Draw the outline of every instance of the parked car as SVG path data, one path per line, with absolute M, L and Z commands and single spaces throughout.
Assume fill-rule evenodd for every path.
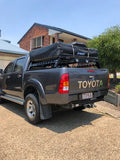
M 83 109 L 85 104 L 92 104 L 97 101 L 103 100 L 104 96 L 107 95 L 108 90 L 109 86 L 109 75 L 107 69 L 101 69 L 99 65 L 98 52 L 94 49 L 88 49 L 84 44 L 78 43 L 69 44 L 61 43 L 56 43 L 49 46 L 34 50 L 29 53 L 31 54 L 16 59 L 8 64 L 4 71 L 0 69 L 0 99 L 1 103 L 4 99 L 6 99 L 25 106 L 25 112 L 28 119 L 31 123 L 35 124 L 42 120 L 48 119 L 52 117 L 52 109 L 56 105 L 59 107 L 69 108 L 67 109 L 73 108 L 77 110 L 79 109 Z

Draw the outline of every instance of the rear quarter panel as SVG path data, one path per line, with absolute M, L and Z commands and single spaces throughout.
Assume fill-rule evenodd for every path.
M 67 73 L 68 73 L 67 68 L 56 68 L 54 69 L 45 69 L 41 70 L 29 71 L 25 72 L 24 79 L 24 87 L 28 82 L 29 84 L 29 80 L 34 78 L 35 79 L 39 81 L 43 87 L 45 94 L 47 102 L 48 103 L 60 103 L 64 104 L 66 100 L 67 103 L 68 95 L 69 94 L 59 94 L 58 91 L 60 79 L 62 74 Z

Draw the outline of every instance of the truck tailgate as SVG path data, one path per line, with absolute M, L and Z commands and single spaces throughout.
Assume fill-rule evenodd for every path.
M 73 94 L 86 93 L 97 91 L 103 90 L 107 89 L 108 77 L 108 70 L 106 69 L 99 69 L 83 68 L 71 68 L 73 69 L 68 69 L 69 75 L 69 94 Z

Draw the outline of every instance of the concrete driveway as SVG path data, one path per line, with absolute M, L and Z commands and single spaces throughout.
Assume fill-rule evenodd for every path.
M 95 108 L 90 109 L 86 109 L 81 112 L 79 110 L 78 112 L 70 110 L 66 111 L 56 112 L 52 119 L 41 122 L 39 125 L 32 125 L 26 121 L 23 107 L 19 105 L 9 102 L 0 105 L 0 160 L 97 160 L 120 160 L 120 120 L 111 116 L 100 111 Z

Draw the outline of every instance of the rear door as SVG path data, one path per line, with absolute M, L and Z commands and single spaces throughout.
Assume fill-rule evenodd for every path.
M 99 69 L 83 68 L 74 68 L 70 69 L 67 70 L 69 70 L 70 88 L 69 94 L 76 94 L 83 93 L 87 93 L 91 92 L 96 91 L 107 89 L 108 77 L 108 70 L 106 69 Z

